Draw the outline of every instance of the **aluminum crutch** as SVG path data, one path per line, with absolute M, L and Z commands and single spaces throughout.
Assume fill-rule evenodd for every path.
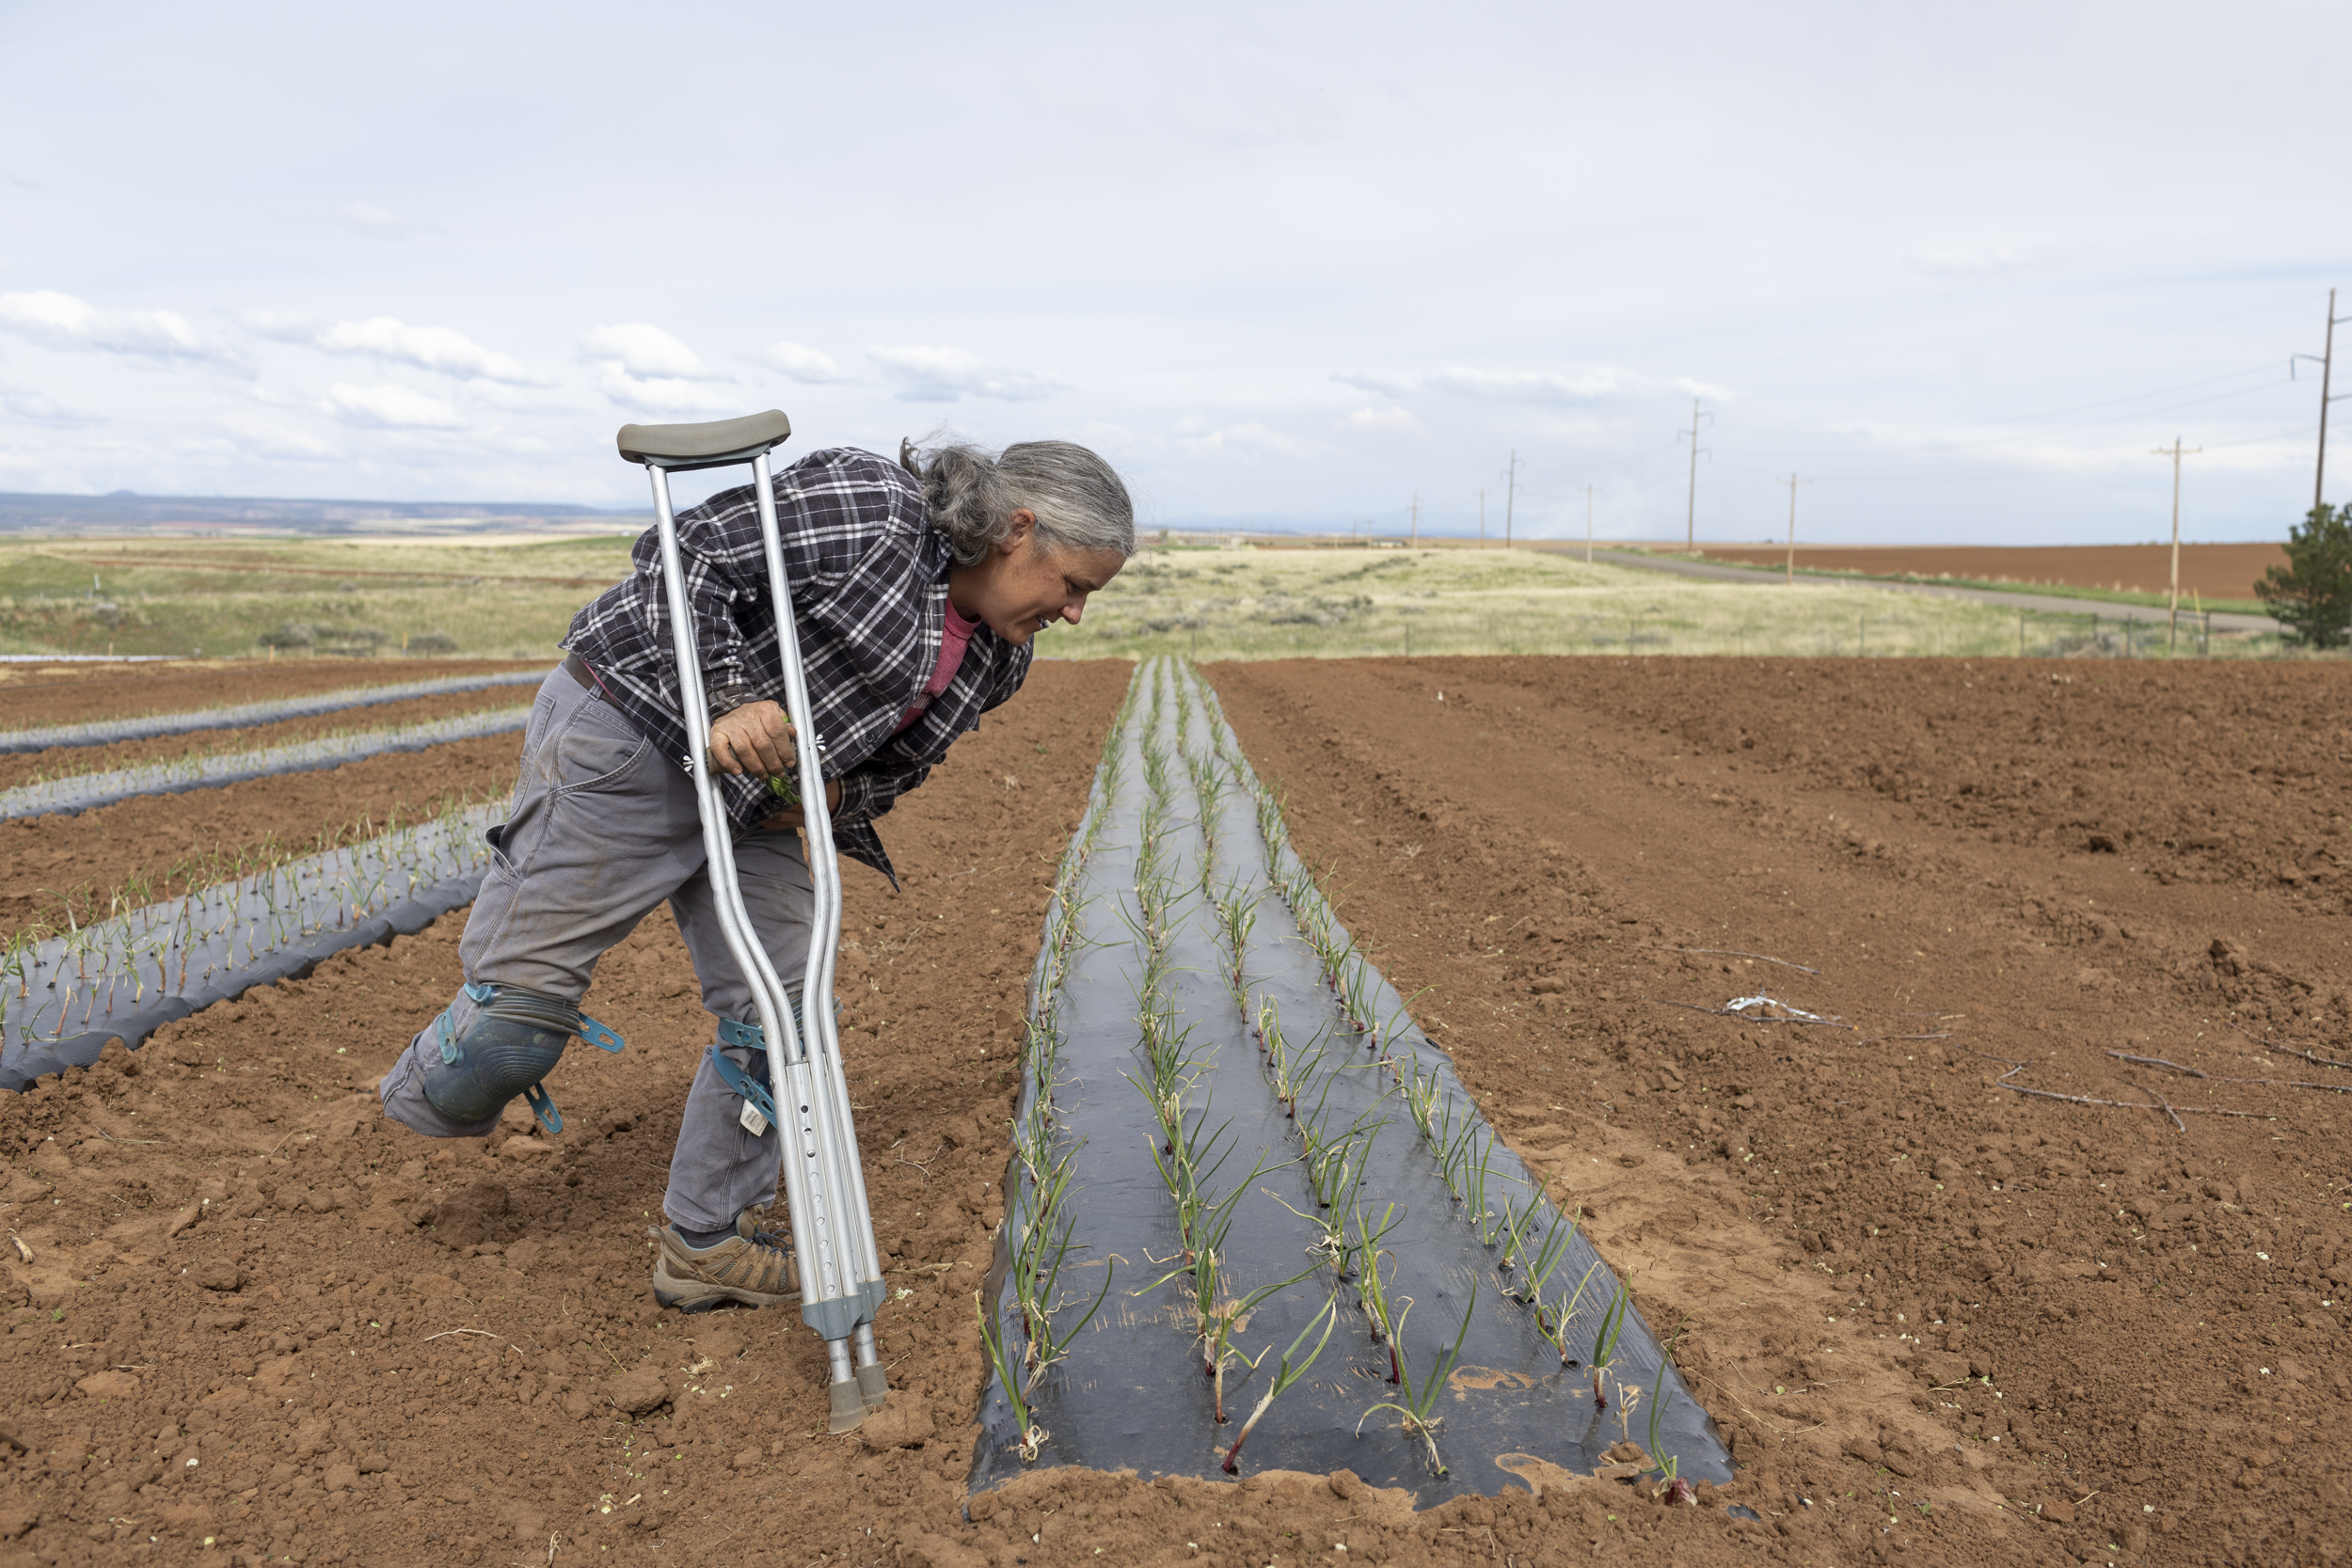
M 804 1320 L 827 1343 L 831 1366 L 832 1432 L 848 1433 L 885 1402 L 887 1388 L 873 1333 L 873 1316 L 887 1295 L 874 1236 L 832 1001 L 842 908 L 840 879 L 824 795 L 821 737 L 815 727 L 781 547 L 769 452 L 790 436 L 787 416 L 772 412 L 707 423 L 622 427 L 616 441 L 623 457 L 650 470 L 658 542 L 689 748 L 682 761 L 693 778 L 715 905 L 727 948 L 751 983 L 761 1023 L 785 1148 L 783 1178 L 799 1261 Z M 801 1028 L 742 901 L 729 820 L 711 772 L 707 741 L 711 724 L 668 485 L 668 473 L 750 464 L 779 644 L 786 707 L 792 722 L 814 901 Z

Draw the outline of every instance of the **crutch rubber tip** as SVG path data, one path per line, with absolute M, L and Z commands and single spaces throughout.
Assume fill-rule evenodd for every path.
M 852 1432 L 863 1423 L 870 1411 L 860 1387 L 861 1380 L 853 1378 L 830 1385 L 831 1410 L 830 1433 L 839 1435 Z
M 882 1410 L 886 1401 L 888 1390 L 885 1369 L 879 1365 L 871 1365 L 856 1369 L 855 1383 L 867 1414 L 871 1414 Z

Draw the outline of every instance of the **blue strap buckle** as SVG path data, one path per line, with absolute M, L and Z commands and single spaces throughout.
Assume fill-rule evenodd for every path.
M 727 1088 L 744 1101 L 771 1126 L 777 1121 L 772 1095 L 763 1081 L 768 1067 L 764 1055 L 755 1056 L 755 1061 L 759 1078 L 739 1067 L 724 1054 L 722 1046 L 759 1050 L 761 1031 L 755 1027 L 721 1021 L 719 1041 L 707 1049 L 708 1057 Z
M 551 1134 L 562 1132 L 563 1121 L 552 1100 L 542 1084 L 533 1084 L 523 1090 L 523 1095 L 537 1118 Z
M 618 1053 L 624 1050 L 624 1038 L 610 1027 L 581 1013 L 578 1031 L 579 1037 L 587 1043 L 608 1053 Z

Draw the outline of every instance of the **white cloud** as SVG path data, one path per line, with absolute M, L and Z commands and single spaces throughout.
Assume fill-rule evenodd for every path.
M 222 346 L 200 339 L 179 313 L 168 310 L 103 310 L 75 296 L 52 291 L 0 293 L 0 325 L 28 339 L 55 348 L 102 351 L 158 359 L 183 358 L 200 361 L 233 362 L 233 355 Z
M 2033 258 L 2024 251 L 2005 245 L 1977 249 L 1915 253 L 1904 258 L 1904 264 L 1914 270 L 1931 276 L 1946 276 L 2007 271 L 2033 264 Z
M 327 403 L 331 410 L 349 421 L 390 428 L 443 429 L 455 427 L 463 421 L 457 412 L 449 403 L 395 384 L 365 387 L 338 383 L 329 388 Z
M 483 347 L 460 332 L 448 327 L 409 325 L 389 316 L 336 323 L 309 340 L 329 353 L 364 354 L 443 373 L 520 385 L 541 384 L 544 380 L 511 356 Z
M 1422 423 L 1413 414 L 1400 406 L 1392 406 L 1385 410 L 1368 407 L 1355 410 L 1337 425 L 1339 429 L 1375 434 L 1412 435 L 1417 436 L 1426 434 Z
M 672 414 L 695 413 L 731 415 L 748 412 L 742 393 L 706 382 L 675 377 L 631 375 L 621 360 L 600 361 L 601 388 L 612 400 L 643 411 Z
M 437 231 L 434 226 L 402 218 L 384 209 L 365 202 L 347 202 L 337 211 L 334 219 L 340 226 L 368 238 L 394 242 L 402 241 L 415 233 Z
M 832 357 L 818 350 L 789 341 L 781 341 L 769 347 L 767 357 L 791 379 L 802 383 L 818 385 L 847 383 L 854 380 Z
M 948 346 L 875 347 L 868 352 L 898 386 L 897 398 L 912 402 L 954 402 L 966 395 L 1024 402 L 1047 397 L 1065 388 L 1061 383 L 1039 372 L 990 365 L 965 351 Z
M 1305 456 L 1307 449 L 1295 440 L 1257 420 L 1218 429 L 1200 416 L 1190 416 L 1180 421 L 1177 427 L 1179 439 L 1187 447 L 1201 452 L 1274 452 L 1288 456 Z
M 260 456 L 275 460 L 325 460 L 339 456 L 337 450 L 319 436 L 281 421 L 236 414 L 223 420 L 223 425 L 236 436 L 236 449 L 241 454 Z
M 1405 396 L 1416 389 L 1418 384 L 1415 378 L 1379 375 L 1372 372 L 1333 372 L 1332 379 L 1345 385 L 1392 398 Z
M 1668 394 L 1721 398 L 1727 395 L 1722 388 L 1682 377 L 1659 377 L 1599 365 L 1572 374 L 1553 372 L 1498 372 L 1472 367 L 1452 366 L 1434 372 L 1402 376 L 1359 372 L 1334 372 L 1332 380 L 1400 400 L 1417 393 L 1441 392 L 1496 402 L 1561 405 L 1613 402 Z
M 629 376 L 696 380 L 711 378 L 712 372 L 695 354 L 675 337 L 649 323 L 596 325 L 587 335 L 583 343 L 591 359 L 612 362 Z
M 44 393 L 21 387 L 0 386 L 0 416 L 11 420 L 64 427 L 95 425 L 105 421 L 102 416 L 62 404 Z

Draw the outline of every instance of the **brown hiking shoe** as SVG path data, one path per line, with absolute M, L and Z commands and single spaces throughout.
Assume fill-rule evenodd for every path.
M 653 1291 L 659 1305 L 691 1313 L 707 1310 L 727 1300 L 759 1307 L 794 1302 L 800 1298 L 797 1261 L 787 1246 L 768 1245 L 742 1235 L 743 1224 L 739 1220 L 738 1233 L 704 1250 L 691 1247 L 667 1225 L 654 1230 L 660 1246 L 653 1275 Z

